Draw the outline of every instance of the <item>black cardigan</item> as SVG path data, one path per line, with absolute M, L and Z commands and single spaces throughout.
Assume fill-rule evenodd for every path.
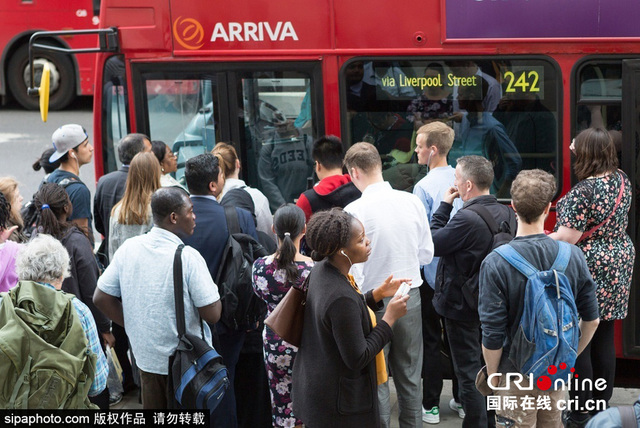
M 325 259 L 314 266 L 310 274 L 301 345 L 296 356 L 292 378 L 292 395 L 294 415 L 312 428 L 327 427 L 345 427 L 349 426 L 380 427 L 377 392 L 375 357 L 391 339 L 393 335 L 391 327 L 381 320 L 374 329 L 365 302 L 374 309 L 379 309 L 369 291 L 364 297 L 355 291 L 344 276 Z

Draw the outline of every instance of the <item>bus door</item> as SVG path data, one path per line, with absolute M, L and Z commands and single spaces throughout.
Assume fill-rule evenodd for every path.
M 627 174 L 631 183 L 632 193 L 632 202 L 629 214 L 629 221 L 628 232 L 631 237 L 637 252 L 640 244 L 640 240 L 638 224 L 640 213 L 638 209 L 637 198 L 639 194 L 638 183 L 640 152 L 640 59 L 622 60 L 622 140 L 621 167 Z M 638 289 L 640 274 L 638 267 L 638 256 L 636 256 L 630 293 L 628 317 L 623 321 L 623 349 L 624 355 L 640 357 L 640 327 L 639 323 L 640 313 L 640 293 Z
M 625 171 L 631 183 L 633 195 L 629 216 L 628 232 L 637 250 L 640 243 L 638 224 L 640 214 L 637 208 L 638 182 L 638 158 L 640 154 L 640 121 L 638 115 L 640 111 L 640 59 L 627 59 L 617 56 L 594 56 L 586 58 L 574 67 L 574 83 L 575 107 L 572 112 L 572 138 L 587 127 L 601 127 L 609 131 L 616 145 L 620 168 Z M 616 351 L 619 357 L 640 357 L 640 329 L 638 325 L 640 294 L 637 289 L 639 282 L 638 261 L 636 257 L 630 294 L 628 315 L 622 323 L 622 332 Z M 577 181 L 573 176 L 572 183 Z
M 172 63 L 135 63 L 131 65 L 137 130 L 148 134 L 152 140 L 160 140 L 168 144 L 178 158 L 178 169 L 174 177 L 184 184 L 184 167 L 187 159 L 209 151 L 219 142 L 228 142 L 234 145 L 241 160 L 241 176 L 250 186 L 259 188 L 269 198 L 272 211 L 285 202 L 292 202 L 306 189 L 313 176 L 313 162 L 311 158 L 312 141 L 324 130 L 321 94 L 322 85 L 320 62 L 256 63 Z

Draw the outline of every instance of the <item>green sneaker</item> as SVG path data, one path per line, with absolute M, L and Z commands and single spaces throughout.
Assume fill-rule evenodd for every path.
M 438 424 L 440 421 L 439 413 L 439 409 L 436 405 L 429 410 L 425 410 L 423 406 L 422 409 L 422 421 L 431 424 Z

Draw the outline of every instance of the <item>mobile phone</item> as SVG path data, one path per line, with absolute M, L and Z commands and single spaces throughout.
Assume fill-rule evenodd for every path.
M 404 282 L 399 286 L 399 287 L 395 294 L 397 296 L 404 296 L 408 294 L 410 290 L 410 285 Z

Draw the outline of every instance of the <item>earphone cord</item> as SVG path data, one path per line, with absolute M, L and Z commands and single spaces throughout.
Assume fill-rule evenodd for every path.
M 351 266 L 354 264 L 352 263 L 351 260 L 347 254 L 342 250 L 341 249 L 341 254 L 346 257 L 349 261 Z
M 427 168 L 427 172 L 431 171 L 430 170 L 430 162 L 432 158 L 433 150 L 431 150 L 430 155 L 429 154 L 427 165 L 426 163 Z

